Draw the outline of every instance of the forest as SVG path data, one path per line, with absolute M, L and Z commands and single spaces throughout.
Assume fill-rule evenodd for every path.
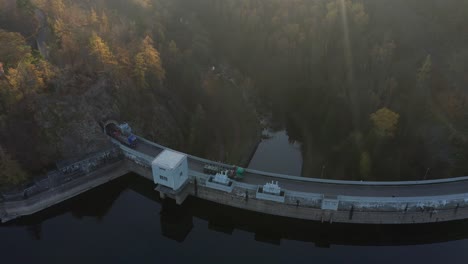
M 468 175 L 468 2 L 453 0 L 315 0 L 95 0 L 0 0 L 0 168 L 0 185 L 15 184 L 53 165 L 54 161 L 92 152 L 108 144 L 98 125 L 99 120 L 110 118 L 128 121 L 145 137 L 200 156 L 236 163 L 258 136 L 260 116 L 272 116 L 272 122 L 285 127 L 291 140 L 302 143 L 304 177 L 319 177 L 322 166 L 327 166 L 326 178 L 356 180 L 415 180 Z

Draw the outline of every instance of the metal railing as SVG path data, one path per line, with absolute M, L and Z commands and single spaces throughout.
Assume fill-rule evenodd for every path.
M 338 180 L 334 180 L 314 178 L 305 177 L 282 174 L 262 171 L 250 169 L 245 169 L 245 172 L 248 173 L 256 174 L 274 178 L 283 179 L 306 182 L 319 183 L 325 184 L 348 185 L 376 186 L 401 186 L 420 185 L 435 184 L 457 182 L 464 181 L 468 181 L 468 176 L 463 176 L 444 179 L 427 180 L 413 181 L 383 181 L 379 182 L 373 181 L 360 181 Z M 187 155 L 188 158 L 205 163 L 210 164 L 222 166 L 228 166 L 222 163 L 213 161 L 198 157 L 175 150 L 169 148 L 159 144 L 150 141 L 142 137 L 137 136 L 138 140 L 139 140 L 145 143 L 162 149 L 166 149 L 177 152 Z
M 37 177 L 30 182 L 17 189 L 7 192 L 0 193 L 0 200 L 5 201 L 19 201 L 60 186 L 89 174 L 89 173 L 105 166 L 122 160 L 123 158 L 122 153 L 119 148 L 115 147 L 110 149 L 96 153 L 79 161 L 55 170 L 48 172 L 46 176 Z
M 380 212 L 389 211 L 417 211 L 426 208 L 432 208 L 432 210 L 441 209 L 445 210 L 468 206 L 468 191 L 467 193 L 431 196 L 409 197 L 373 197 L 347 196 L 339 195 L 335 198 L 339 202 L 338 210 L 351 210 L 376 211 Z M 309 178 L 246 169 L 246 173 L 252 173 L 268 177 L 298 181 L 316 183 L 347 185 L 351 188 L 358 185 L 367 186 L 404 186 L 436 184 L 465 181 L 468 181 L 468 176 L 454 178 L 434 180 L 414 181 L 378 182 L 354 181 L 328 180 L 323 179 Z M 285 189 L 285 203 L 291 205 L 299 205 L 319 209 L 324 198 L 324 194 L 314 193 L 300 192 Z M 127 157 L 143 166 L 150 167 L 153 158 L 115 142 L 119 145 Z M 257 190 L 257 185 L 234 181 L 234 186 L 240 193 Z M 208 176 L 203 173 L 191 170 L 189 173 L 192 179 L 196 178 L 198 183 L 203 185 Z M 190 159 L 208 164 L 225 166 L 227 165 L 183 153 Z M 142 142 L 154 146 L 161 149 L 167 149 L 181 153 L 143 138 L 137 137 Z

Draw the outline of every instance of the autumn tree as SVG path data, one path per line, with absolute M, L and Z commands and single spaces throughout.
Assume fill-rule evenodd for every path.
M 395 136 L 398 126 L 399 114 L 392 111 L 385 107 L 380 109 L 374 113 L 370 115 L 370 118 L 373 123 L 373 129 L 376 134 L 382 137 L 386 137 L 390 138 Z
M 39 92 L 46 87 L 48 81 L 53 77 L 54 73 L 49 63 L 45 61 L 40 60 L 34 63 L 30 61 L 26 61 L 19 63 L 18 68 L 10 68 L 9 71 L 8 78 L 12 86 L 16 89 L 20 91 L 24 94 L 31 92 Z
M 8 32 L 4 30 L 0 29 L 0 59 L 6 65 L 4 65 L 7 70 L 10 67 L 16 67 L 18 63 L 22 60 L 26 59 L 30 59 L 31 55 L 31 48 L 26 43 L 25 39 L 21 34 L 13 32 Z
M 88 23 L 91 25 L 95 25 L 99 23 L 99 18 L 94 8 L 91 8 L 88 18 Z
M 154 47 L 154 43 L 152 39 L 147 35 L 143 40 L 140 47 L 139 52 L 135 56 L 134 74 L 137 80 L 140 85 L 145 87 L 149 85 L 149 82 L 158 81 L 164 80 L 165 76 L 165 71 L 162 65 L 161 59 L 158 50 Z
M 0 30 L 0 58 L 5 62 L 2 66 L 1 73 L 2 85 L 1 97 L 2 107 L 5 112 L 16 102 L 20 100 L 25 95 L 31 93 L 40 92 L 45 89 L 49 80 L 53 78 L 54 72 L 50 64 L 42 59 L 34 57 L 30 47 L 26 45 L 26 42 L 20 34 Z
M 135 56 L 134 63 L 134 67 L 133 72 L 137 82 L 138 86 L 143 87 L 147 87 L 148 85 L 147 81 L 146 80 L 146 73 L 148 69 L 147 68 L 145 60 L 144 55 L 143 53 L 139 53 Z
M 117 61 L 115 57 L 106 42 L 94 32 L 93 32 L 90 38 L 89 43 L 90 54 L 95 58 L 97 63 L 99 64 L 100 68 L 106 71 L 110 70 L 113 66 L 117 65 Z
M 57 17 L 59 17 L 63 15 L 66 10 L 65 4 L 64 4 L 63 0 L 32 0 L 34 4 L 51 15 Z

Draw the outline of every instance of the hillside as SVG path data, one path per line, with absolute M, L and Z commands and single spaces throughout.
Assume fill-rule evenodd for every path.
M 229 70 L 229 64 L 218 61 L 207 51 L 199 37 L 200 31 L 188 24 L 181 23 L 176 15 L 177 9 L 169 0 L 152 4 L 147 1 L 25 1 L 1 0 L 0 5 L 0 61 L 3 65 L 0 83 L 0 145 L 10 159 L 18 161 L 26 173 L 35 174 L 53 165 L 56 160 L 78 157 L 106 147 L 109 143 L 99 127 L 99 121 L 110 118 L 129 122 L 137 134 L 178 149 L 217 160 L 223 160 L 234 163 L 239 162 L 257 138 L 258 128 L 257 116 L 253 107 L 248 101 L 248 79 L 235 71 Z
M 53 161 L 89 153 L 106 146 L 108 142 L 99 129 L 98 122 L 107 118 L 128 121 L 140 135 L 175 148 L 212 159 L 237 163 L 257 138 L 259 109 L 286 128 L 290 139 L 301 142 L 304 161 L 303 176 L 317 176 L 325 165 L 327 178 L 363 180 L 407 180 L 468 175 L 468 28 L 467 3 L 462 1 L 414 0 L 375 1 L 371 0 L 260 0 L 95 0 L 0 0 L 0 115 L 0 145 L 8 162 L 18 160 L 25 172 L 34 173 L 53 165 Z

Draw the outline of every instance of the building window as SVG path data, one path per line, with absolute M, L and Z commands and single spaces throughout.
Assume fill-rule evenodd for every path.
M 160 175 L 160 179 L 166 181 L 168 181 L 168 178 L 164 176 Z
M 180 172 L 180 177 L 182 177 L 183 173 L 184 172 Z
M 162 171 L 166 171 L 166 169 L 160 167 L 159 169 Z

